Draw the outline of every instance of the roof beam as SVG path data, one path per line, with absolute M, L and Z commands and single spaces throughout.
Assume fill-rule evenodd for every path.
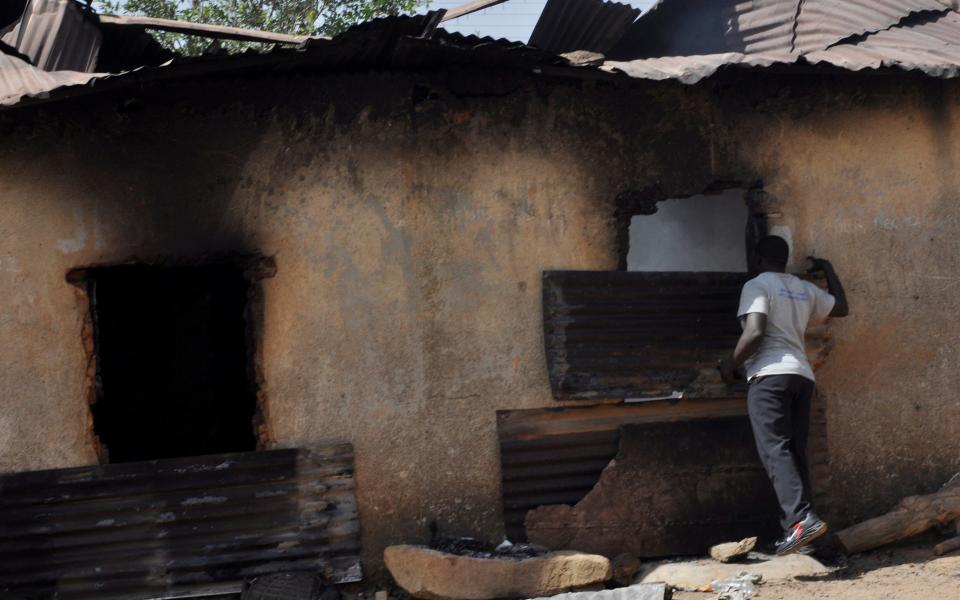
M 457 7 L 448 10 L 441 20 L 443 22 L 450 20 L 487 8 L 500 4 L 507 0 L 473 0 Z
M 275 43 L 298 44 L 312 38 L 312 36 L 297 35 L 260 31 L 240 28 L 149 17 L 133 16 L 99 15 L 99 20 L 103 25 L 133 26 L 218 39 L 225 39 L 241 41 Z

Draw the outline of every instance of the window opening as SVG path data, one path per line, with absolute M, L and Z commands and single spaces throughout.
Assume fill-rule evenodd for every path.
M 169 267 L 137 265 L 93 268 L 87 271 L 93 321 L 97 367 L 97 399 L 92 409 L 95 432 L 107 451 L 111 463 L 254 450 L 257 442 L 253 422 L 256 410 L 256 389 L 247 367 L 249 354 L 246 315 L 249 285 L 241 269 L 229 266 Z
M 664 200 L 656 204 L 656 213 L 632 216 L 629 227 L 629 245 L 627 255 L 627 270 L 640 271 L 747 272 L 747 228 L 750 215 L 746 200 L 746 189 L 727 189 L 720 194 L 698 195 L 685 198 Z

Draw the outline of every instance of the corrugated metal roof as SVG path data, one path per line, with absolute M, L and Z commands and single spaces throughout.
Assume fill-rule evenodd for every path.
M 93 71 L 96 63 L 102 36 L 94 20 L 90 17 L 72 0 L 30 0 L 18 25 L 3 37 L 3 41 L 30 59 L 33 65 L 45 71 Z
M 49 97 L 50 92 L 62 88 L 86 84 L 97 77 L 105 74 L 86 73 L 71 71 L 60 71 L 50 72 L 44 71 L 17 57 L 0 52 L 0 106 L 8 106 L 16 104 L 24 97 L 37 98 Z
M 649 12 L 639 18 L 610 53 L 613 58 L 633 59 L 607 61 L 602 68 L 623 72 L 635 78 L 675 79 L 692 85 L 725 66 L 765 67 L 777 64 L 823 63 L 854 71 L 890 67 L 922 71 L 932 76 L 955 77 L 960 70 L 960 15 L 940 0 L 850 0 L 843 2 L 827 0 L 693 0 L 689 2 L 663 0 Z
M 938 0 L 754 0 L 662 0 L 633 24 L 609 55 L 616 59 L 631 59 L 672 56 L 712 55 L 726 53 L 761 53 L 798 54 L 823 49 L 845 38 L 888 28 L 909 15 L 927 11 L 944 12 L 949 6 Z
M 955 77 L 960 75 L 960 14 L 952 11 L 942 14 L 926 15 L 900 27 L 891 28 L 866 36 L 855 44 L 840 44 L 823 51 L 811 52 L 804 59 L 814 64 L 822 62 L 850 70 L 873 69 L 884 67 L 894 67 L 910 70 L 921 70 L 928 74 L 943 77 Z
M 640 10 L 629 5 L 601 0 L 548 0 L 529 39 L 529 45 L 558 54 L 578 50 L 604 53 L 623 36 L 626 29 L 640 14 Z
M 684 83 L 693 84 L 727 66 L 766 67 L 779 64 L 784 65 L 797 63 L 826 64 L 852 71 L 868 69 L 891 68 L 920 71 L 930 76 L 943 77 L 960 77 L 960 12 L 947 9 L 937 11 L 922 9 L 898 19 L 894 25 L 858 35 L 849 35 L 823 49 L 802 52 L 722 53 L 705 55 L 661 57 L 626 61 L 606 61 L 602 68 L 622 72 L 636 78 L 659 79 L 676 79 Z M 821 43 L 836 36 L 822 34 Z M 881 26 L 884 20 L 874 20 L 874 26 Z M 866 0 L 860 0 L 861 7 Z M 910 4 L 915 0 L 906 0 Z
M 799 0 L 661 0 L 627 29 L 622 40 L 611 49 L 608 56 L 617 60 L 672 56 L 685 56 L 733 53 L 789 52 Z
M 824 49 L 848 37 L 879 31 L 893 26 L 909 15 L 926 11 L 944 12 L 947 6 L 939 0 L 803 0 L 800 5 L 795 44 L 795 51 L 802 53 Z
M 280 571 L 311 570 L 337 583 L 361 580 L 359 529 L 354 490 L 353 448 L 347 443 L 332 443 L 307 450 L 283 450 L 217 455 L 11 474 L 0 477 L 0 596 L 99 600 L 165 597 L 218 585 L 223 592 L 225 583 L 236 593 L 245 578 Z
M 332 40 L 312 40 L 299 49 L 278 48 L 269 52 L 226 56 L 181 57 L 159 64 L 163 53 L 143 51 L 144 44 L 116 45 L 108 64 L 126 70 L 120 73 L 91 73 L 86 79 L 73 72 L 55 71 L 47 78 L 6 56 L 0 79 L 0 105 L 14 105 L 26 98 L 46 98 L 61 88 L 110 78 L 119 83 L 269 69 L 390 68 L 432 68 L 465 64 L 489 67 L 503 67 L 577 77 L 612 77 L 615 72 L 642 79 L 673 79 L 692 85 L 724 67 L 764 67 L 797 63 L 828 64 L 851 70 L 891 67 L 920 70 L 931 76 L 954 77 L 960 72 L 960 13 L 948 8 L 933 9 L 941 0 L 850 0 L 841 4 L 824 0 L 804 0 L 805 19 L 834 19 L 820 27 L 811 25 L 797 31 L 800 47 L 841 38 L 828 49 L 799 52 L 790 48 L 799 0 L 664 0 L 628 27 L 623 39 L 607 52 L 609 60 L 601 66 L 575 66 L 554 53 L 513 42 L 455 35 L 436 29 L 441 13 L 379 19 L 358 25 Z M 549 18 L 549 45 L 559 48 L 565 44 L 603 46 L 610 44 L 601 25 L 611 15 L 620 14 L 619 9 L 596 5 L 595 0 L 554 0 L 574 13 L 599 19 L 584 18 L 578 29 L 561 26 L 574 20 L 555 15 Z M 125 47 L 140 48 L 140 67 L 115 55 Z M 37 0 L 56 3 L 69 0 Z M 897 19 L 896 9 L 905 15 Z

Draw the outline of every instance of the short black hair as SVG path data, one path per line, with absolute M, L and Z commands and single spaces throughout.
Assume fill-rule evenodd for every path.
M 756 252 L 758 256 L 771 262 L 784 266 L 788 263 L 789 257 L 789 247 L 787 242 L 781 237 L 773 235 L 769 235 L 760 239 L 756 246 Z

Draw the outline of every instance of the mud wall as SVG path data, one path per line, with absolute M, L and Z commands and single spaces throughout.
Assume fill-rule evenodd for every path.
M 85 297 L 64 279 L 71 268 L 128 261 L 187 261 L 228 254 L 259 254 L 275 258 L 276 275 L 263 281 L 259 350 L 266 441 L 274 447 L 296 446 L 335 436 L 355 443 L 365 560 L 375 568 L 384 544 L 425 540 L 432 520 L 445 532 L 495 538 L 502 533 L 495 410 L 552 406 L 542 347 L 540 276 L 545 269 L 615 269 L 617 264 L 617 199 L 625 191 L 657 190 L 665 198 L 695 194 L 720 181 L 733 185 L 763 184 L 771 223 L 790 227 L 797 256 L 813 253 L 831 258 L 847 284 L 853 316 L 835 325 L 835 350 L 820 374 L 826 396 L 834 496 L 846 500 L 842 518 L 879 511 L 906 493 L 931 489 L 960 466 L 960 407 L 953 398 L 957 360 L 953 266 L 960 234 L 955 183 L 957 86 L 916 79 L 845 77 L 822 80 L 753 73 L 722 78 L 697 88 L 666 82 L 604 83 L 521 78 L 513 73 L 456 73 L 262 77 L 147 87 L 134 102 L 109 94 L 0 114 L 0 390 L 0 469 L 7 471 L 80 465 L 97 461 L 87 404 L 90 396 Z

